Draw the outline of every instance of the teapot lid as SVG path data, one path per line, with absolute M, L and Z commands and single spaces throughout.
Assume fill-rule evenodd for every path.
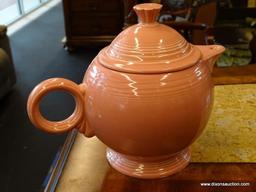
M 114 39 L 110 45 L 101 51 L 98 57 L 99 63 L 108 68 L 119 71 L 134 73 L 158 73 L 182 70 L 195 64 L 201 57 L 201 52 L 197 47 L 189 43 L 176 31 L 170 27 L 157 22 L 157 18 L 161 9 L 162 5 L 155 3 L 145 3 L 136 5 L 133 8 L 137 14 L 139 19 L 139 23 L 128 28 L 123 31 Z

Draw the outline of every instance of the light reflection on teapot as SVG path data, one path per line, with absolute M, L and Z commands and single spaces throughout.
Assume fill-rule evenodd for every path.
M 41 130 L 52 133 L 61 133 L 76 128 L 87 137 L 97 136 L 100 140 L 108 146 L 107 153 L 107 158 L 110 164 L 117 170 L 127 175 L 140 178 L 155 178 L 164 177 L 178 172 L 188 164 L 190 157 L 189 147 L 202 132 L 209 118 L 213 101 L 213 85 L 211 77 L 211 71 L 216 60 L 224 50 L 222 45 L 196 46 L 188 43 L 180 34 L 170 27 L 157 23 L 156 20 L 162 5 L 150 3 L 136 5 L 134 9 L 139 16 L 140 23 L 132 26 L 120 33 L 110 45 L 102 50 L 92 62 L 86 72 L 83 82 L 79 85 L 62 78 L 53 78 L 45 81 L 36 86 L 29 96 L 27 108 L 29 117 L 32 123 Z M 39 108 L 39 102 L 44 95 L 54 90 L 65 90 L 75 98 L 76 107 L 72 115 L 65 120 L 56 122 L 46 120 L 41 114 Z

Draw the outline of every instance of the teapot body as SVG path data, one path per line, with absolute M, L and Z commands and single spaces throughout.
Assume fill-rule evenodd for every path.
M 75 128 L 88 137 L 96 135 L 107 147 L 107 158 L 111 166 L 122 173 L 133 177 L 153 179 L 168 176 L 181 170 L 189 163 L 190 155 L 190 146 L 201 133 L 206 125 L 211 111 L 213 100 L 213 83 L 211 77 L 211 71 L 216 60 L 225 48 L 219 45 L 203 46 L 195 46 L 190 44 L 177 32 L 171 28 L 155 22 L 161 8 L 160 4 L 148 3 L 136 5 L 134 9 L 140 20 L 139 24 L 129 27 L 118 35 L 109 46 L 100 51 L 87 70 L 82 83 L 78 85 L 71 81 L 61 78 L 54 78 L 44 81 L 35 87 L 31 93 L 28 100 L 27 109 L 30 120 L 38 128 L 49 133 L 62 133 Z M 45 94 L 57 90 L 65 90 L 74 97 L 76 105 L 73 115 L 62 121 L 49 121 L 42 116 L 39 107 L 40 101 Z
M 199 136 L 208 120 L 211 109 L 213 98 L 213 84 L 209 67 L 202 60 L 195 65 L 185 70 L 167 73 L 151 74 L 137 74 L 120 72 L 108 69 L 98 63 L 95 59 L 87 70 L 83 83 L 86 85 L 85 111 L 88 125 L 99 139 L 108 146 L 119 153 L 136 156 L 157 156 L 170 154 L 174 154 L 189 147 L 194 140 Z

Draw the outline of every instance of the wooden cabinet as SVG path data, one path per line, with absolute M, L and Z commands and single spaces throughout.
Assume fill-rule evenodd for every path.
M 66 34 L 65 45 L 69 51 L 78 46 L 87 46 L 92 44 L 110 43 L 118 33 L 120 33 L 122 29 L 124 21 L 124 6 L 122 0 L 107 0 L 109 1 L 101 0 L 63 0 L 63 4 L 65 25 L 65 30 Z

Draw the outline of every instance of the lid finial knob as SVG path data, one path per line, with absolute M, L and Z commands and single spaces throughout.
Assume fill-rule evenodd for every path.
M 140 23 L 154 23 L 156 22 L 159 15 L 160 11 L 162 7 L 162 5 L 161 4 L 153 3 L 144 3 L 142 4 L 138 4 L 133 7 L 133 8 L 137 15 Z

